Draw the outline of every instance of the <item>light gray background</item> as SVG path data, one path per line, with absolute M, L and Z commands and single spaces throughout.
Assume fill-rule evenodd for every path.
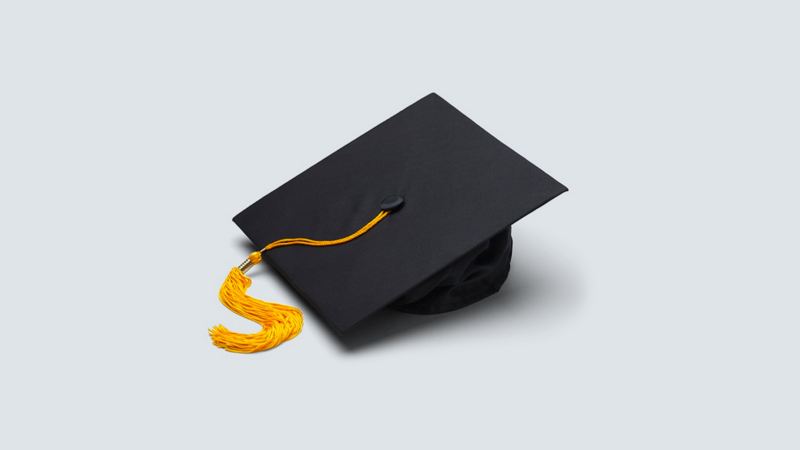
M 616 448 L 798 448 L 800 444 L 798 236 L 799 10 L 791 1 L 548 2 L 510 3 L 427 2 L 298 4 L 218 1 L 52 2 L 18 1 L 0 5 L 0 181 L 2 189 L 2 357 L 0 361 L 0 445 L 4 448 Z M 236 330 L 256 330 L 256 326 L 227 312 L 215 298 L 219 283 L 249 250 L 230 218 L 250 203 L 431 90 L 440 94 L 492 133 L 570 187 L 571 191 L 517 224 L 512 275 L 501 293 L 492 299 L 453 314 L 425 319 L 385 313 L 348 343 L 340 344 L 310 312 L 302 335 L 273 352 L 246 356 L 229 354 L 211 346 L 205 329 L 220 322 Z M 299 299 L 268 271 L 254 271 L 254 296 L 299 305 Z

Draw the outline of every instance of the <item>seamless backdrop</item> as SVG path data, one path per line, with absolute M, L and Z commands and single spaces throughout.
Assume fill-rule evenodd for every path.
M 793 1 L 539 2 L 279 2 L 143 1 L 3 2 L 0 6 L 0 251 L 2 338 L 0 366 L 0 445 L 4 448 L 614 448 L 797 448 L 800 394 L 797 205 L 800 108 L 798 6 Z M 436 92 L 511 147 L 571 188 L 569 192 L 513 226 L 515 246 L 510 279 L 497 296 L 455 313 L 430 318 L 384 313 L 346 341 L 338 341 L 307 308 L 305 332 L 273 352 L 233 356 L 210 345 L 206 329 L 220 322 L 236 330 L 256 330 L 254 325 L 229 313 L 215 298 L 221 280 L 250 248 L 230 219 L 245 206 L 428 92 Z M 258 268 L 251 293 L 261 298 L 298 305 L 300 299 L 269 271 Z

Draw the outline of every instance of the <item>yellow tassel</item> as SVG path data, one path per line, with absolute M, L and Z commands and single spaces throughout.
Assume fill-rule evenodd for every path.
M 222 303 L 233 312 L 262 326 L 262 330 L 254 334 L 245 334 L 233 332 L 222 325 L 218 325 L 209 331 L 212 341 L 216 346 L 232 352 L 243 353 L 251 353 L 270 349 L 294 337 L 300 333 L 303 323 L 302 312 L 295 307 L 261 301 L 245 294 L 252 281 L 237 267 L 233 267 L 227 277 L 220 290 L 219 297 Z
M 252 353 L 270 349 L 298 335 L 303 327 L 303 313 L 295 307 L 262 301 L 245 294 L 253 281 L 245 273 L 252 267 L 262 261 L 262 253 L 277 247 L 295 245 L 318 246 L 329 246 L 342 244 L 350 241 L 367 232 L 391 212 L 383 209 L 378 215 L 356 232 L 339 239 L 322 241 L 305 238 L 286 238 L 272 242 L 259 251 L 254 252 L 238 267 L 232 268 L 220 289 L 219 296 L 220 300 L 229 310 L 262 326 L 262 330 L 253 334 L 234 333 L 222 325 L 217 325 L 209 330 L 213 344 L 230 352 L 243 353 Z

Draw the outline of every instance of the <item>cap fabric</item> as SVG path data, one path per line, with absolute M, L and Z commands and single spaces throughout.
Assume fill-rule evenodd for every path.
M 436 94 L 430 94 L 383 122 L 264 197 L 234 217 L 234 221 L 257 247 L 282 237 L 303 236 L 322 240 L 346 235 L 358 229 L 382 208 L 402 198 L 401 205 L 368 233 L 345 244 L 327 247 L 286 246 L 263 253 L 263 257 L 336 332 L 344 332 L 379 309 L 390 307 L 413 313 L 440 313 L 466 306 L 496 292 L 508 275 L 512 245 L 510 225 L 566 190 L 567 188 L 500 142 Z

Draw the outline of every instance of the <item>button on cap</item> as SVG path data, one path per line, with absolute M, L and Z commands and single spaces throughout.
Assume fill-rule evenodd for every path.
M 404 198 L 399 195 L 389 195 L 382 200 L 379 207 L 383 210 L 393 211 L 401 208 L 404 202 Z

